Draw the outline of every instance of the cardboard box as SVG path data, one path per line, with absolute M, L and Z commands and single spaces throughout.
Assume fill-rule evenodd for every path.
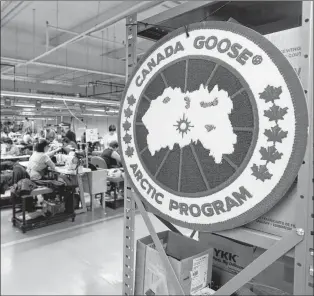
M 292 295 L 294 286 L 294 258 L 283 256 L 274 263 L 264 270 L 258 275 L 254 279 L 255 283 L 252 290 L 259 295 L 284 295 L 288 294 Z M 258 248 L 256 248 L 253 254 L 254 260 L 262 254 L 265 250 Z M 270 291 L 269 287 L 273 287 Z M 271 291 L 271 293 L 268 292 Z
M 213 257 L 213 249 L 206 246 L 202 245 L 197 241 L 177 234 L 169 231 L 158 233 L 158 236 L 163 245 L 172 266 L 181 284 L 186 295 L 193 295 L 206 286 L 211 282 Z M 163 265 L 158 252 L 150 235 L 137 241 L 136 266 L 135 289 L 135 295 L 173 295 L 175 292 L 173 284 L 169 279 L 168 275 Z
M 297 207 L 297 203 L 299 198 L 297 194 L 297 181 L 295 181 L 290 188 L 284 197 L 280 200 L 278 204 L 265 214 L 253 222 L 244 226 L 248 228 L 257 230 L 271 234 L 279 236 L 283 236 L 287 234 L 292 230 L 295 230 L 296 226 L 296 217 L 297 211 L 295 210 Z
M 212 284 L 212 289 L 217 290 L 264 252 L 265 250 L 217 235 L 209 233 L 199 232 L 199 240 L 201 244 L 204 244 L 204 247 L 209 246 L 213 247 L 214 249 Z M 284 256 L 272 264 L 253 279 L 241 289 L 244 294 L 239 291 L 239 295 L 267 295 L 282 295 L 293 294 L 293 279 L 294 275 L 293 271 L 294 265 L 294 259 Z M 246 288 L 246 293 L 243 292 Z M 252 292 L 255 294 L 250 294 Z
M 249 245 L 244 244 L 216 235 L 209 233 L 199 232 L 199 241 L 204 247 L 209 246 L 214 248 L 213 259 L 212 286 L 215 291 L 219 288 L 242 270 L 253 261 L 254 247 Z
M 299 77 L 301 72 L 303 54 L 302 56 L 302 40 L 303 34 L 302 27 L 293 28 L 265 35 L 264 36 L 276 46 L 288 60 L 296 72 Z

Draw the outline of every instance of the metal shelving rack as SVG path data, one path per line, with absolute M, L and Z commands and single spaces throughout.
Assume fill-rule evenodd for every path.
M 299 198 L 297 212 L 297 221 L 296 230 L 282 237 L 271 235 L 263 232 L 241 227 L 232 230 L 222 231 L 218 234 L 230 238 L 265 249 L 266 251 L 216 292 L 215 295 L 230 295 L 236 291 L 283 255 L 294 257 L 295 261 L 294 272 L 294 295 L 313 295 L 313 262 L 314 258 L 313 239 L 313 159 L 313 1 L 303 1 L 302 6 L 302 39 L 303 63 L 302 67 L 301 80 L 306 96 L 309 115 L 309 128 L 307 148 L 303 164 L 299 172 L 297 195 Z M 169 277 L 177 288 L 177 295 L 184 295 L 182 288 L 166 255 L 147 212 L 138 196 L 132 190 L 127 180 L 125 186 L 126 195 L 124 209 L 124 245 L 123 286 L 123 295 L 134 295 L 134 271 L 135 257 L 134 224 L 136 205 L 140 211 L 168 273 Z M 126 44 L 127 78 L 137 62 L 136 51 L 137 29 L 136 23 L 137 19 L 136 14 L 127 18 Z M 175 226 L 168 222 L 162 221 L 172 230 L 176 230 Z M 192 236 L 196 233 L 193 230 Z

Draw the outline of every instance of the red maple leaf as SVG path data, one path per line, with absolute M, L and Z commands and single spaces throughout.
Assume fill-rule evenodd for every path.
M 129 144 L 131 142 L 132 138 L 132 136 L 130 134 L 126 133 L 126 134 L 123 138 L 124 142 L 127 144 Z
M 132 95 L 127 98 L 128 102 L 129 105 L 132 106 L 133 106 L 136 101 L 133 95 Z
M 262 156 L 261 160 L 267 160 L 265 161 L 269 162 L 275 163 L 276 160 L 281 159 L 281 158 L 283 154 L 278 152 L 278 150 L 273 146 L 269 147 L 266 148 L 262 147 L 261 146 L 260 152 Z
M 129 131 L 129 130 L 131 127 L 131 123 L 130 122 L 126 120 L 123 124 L 123 127 L 125 131 Z
M 274 121 L 277 122 L 278 120 L 282 120 L 284 119 L 284 115 L 288 113 L 287 112 L 288 108 L 280 108 L 279 106 L 273 105 L 268 110 L 264 111 L 264 115 L 269 118 L 270 121 Z
M 282 89 L 280 85 L 280 87 L 276 87 L 268 85 L 261 94 L 260 92 L 259 94 L 261 99 L 264 99 L 266 103 L 269 102 L 275 103 L 274 102 L 275 100 L 280 99 L 280 94 L 282 93 Z
M 128 157 L 132 157 L 134 153 L 134 148 L 129 146 L 128 146 L 125 152 Z
M 124 113 L 127 118 L 131 117 L 133 113 L 133 112 L 128 106 L 128 108 L 124 110 Z
M 270 128 L 272 129 L 266 129 L 264 133 L 264 134 L 268 139 L 269 142 L 277 142 L 282 143 L 282 139 L 287 137 L 288 132 L 284 131 L 277 125 L 273 127 Z
M 251 168 L 253 172 L 252 175 L 256 177 L 256 179 L 258 179 L 264 182 L 267 179 L 271 179 L 272 175 L 273 174 L 270 174 L 268 170 L 266 165 L 262 165 L 258 166 L 255 163 Z

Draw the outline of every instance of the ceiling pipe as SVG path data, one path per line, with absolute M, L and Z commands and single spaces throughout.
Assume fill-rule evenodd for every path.
M 1 103 L 2 109 L 3 107 L 2 111 L 7 112 L 18 112 L 23 111 L 30 110 L 30 112 L 34 112 L 37 107 L 33 104 L 26 104 L 20 103 L 18 102 L 11 106 L 5 108 L 4 103 Z M 92 108 L 92 106 L 86 106 L 86 111 L 89 111 L 98 112 L 94 114 L 101 113 L 99 114 L 108 112 L 117 113 L 117 109 L 105 107 L 100 108 L 100 107 L 96 108 Z M 43 111 L 50 112 L 54 112 L 50 110 L 53 110 L 57 111 L 59 110 L 63 110 L 65 106 L 63 105 L 41 105 L 40 110 Z M 68 108 L 72 110 L 73 111 L 81 111 L 81 107 L 77 105 L 68 105 Z M 107 108 L 110 110 L 106 111 L 106 109 Z
M 87 96 L 89 97 L 101 97 L 103 95 L 109 95 L 120 94 L 124 91 L 122 90 L 118 90 L 120 91 L 114 91 L 102 93 L 97 93 L 90 95 Z
M 117 102 L 105 100 L 92 100 L 89 98 L 75 97 L 65 96 L 47 95 L 35 93 L 25 93 L 19 92 L 5 91 L 1 91 L 1 97 L 11 97 L 28 98 L 38 100 L 42 100 L 61 101 L 65 101 L 77 103 L 94 104 L 103 105 L 120 106 L 120 102 Z
M 123 43 L 110 40 L 101 38 L 93 35 L 89 34 L 85 36 L 88 38 L 95 39 L 95 40 L 102 41 L 109 43 L 117 44 L 122 46 L 126 46 Z M 60 32 L 62 32 L 73 35 L 77 35 L 81 34 L 79 33 L 65 29 L 58 27 L 50 25 L 49 24 L 47 21 L 48 24 L 47 25 L 48 29 L 51 28 L 56 30 Z
M 1 1 L 1 12 L 3 12 L 11 3 L 12 5 L 12 1 Z
M 118 83 L 112 82 L 107 82 L 99 80 L 94 81 L 96 82 L 96 84 L 111 86 L 123 88 L 125 87 L 125 84 Z
M 1 27 L 3 27 L 21 12 L 33 2 L 34 1 L 1 1 Z M 9 11 L 5 13 L 5 10 L 10 7 L 8 6 L 12 6 L 12 7 Z M 13 6 L 11 5 L 12 3 L 13 5 Z
M 44 114 L 38 115 L 34 114 L 31 112 L 26 112 L 22 114 L 14 112 L 7 112 L 1 117 L 10 116 L 16 116 L 19 118 L 25 118 L 26 115 L 29 119 L 34 118 L 45 118 L 45 119 L 58 116 L 69 116 L 69 113 L 63 112 L 46 113 Z M 77 114 L 78 117 L 87 117 L 85 116 L 92 117 L 90 116 L 99 117 L 118 117 L 118 114 L 103 114 L 85 113 L 80 113 L 82 114 Z M 5 120 L 5 118 L 2 119 Z
M 15 69 L 15 65 L 5 63 L 1 63 L 1 65 L 8 66 L 8 67 L 12 67 L 14 68 L 13 77 L 13 86 L 15 92 L 16 89 L 16 74 L 15 76 L 16 72 Z
M 125 75 L 99 71 L 92 70 L 80 68 L 72 67 L 65 66 L 47 63 L 41 62 L 32 62 L 31 64 L 45 67 L 62 69 L 66 70 L 82 72 L 86 72 L 94 74 L 109 76 L 121 78 L 125 78 Z M 28 61 L 27 60 L 15 59 L 7 57 L 1 57 L 1 60 L 6 61 L 13 63 L 19 63 L 15 66 L 17 67 L 20 63 L 22 65 L 26 65 Z M 4 71 L 0 73 L 2 74 L 5 72 Z
M 27 65 L 37 61 L 66 46 L 67 45 L 72 44 L 85 37 L 89 34 L 98 31 L 102 30 L 107 27 L 125 18 L 130 15 L 146 10 L 155 6 L 163 2 L 158 0 L 159 1 L 148 1 L 150 2 L 142 1 L 137 4 L 132 6 L 124 11 L 112 17 L 84 32 L 78 35 L 51 49 L 24 63 L 20 63 L 15 66 L 18 68 L 24 65 Z M 0 73 L 7 73 L 11 69 L 5 69 Z M 123 4 L 128 2 L 122 2 Z

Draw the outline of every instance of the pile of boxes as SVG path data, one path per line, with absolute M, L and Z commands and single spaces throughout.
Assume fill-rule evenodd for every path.
M 265 251 L 262 249 L 220 236 L 215 234 L 207 233 L 199 233 L 199 241 L 168 231 L 157 233 L 160 240 L 179 281 L 184 291 L 185 295 L 211 295 L 233 277 L 246 267 Z M 175 288 L 166 271 L 151 236 L 147 236 L 137 241 L 135 291 L 135 295 L 175 295 Z M 293 277 L 294 259 L 285 255 L 263 271 L 250 282 L 236 292 L 235 295 L 289 295 L 293 294 Z
M 211 282 L 212 275 L 213 255 L 213 248 L 200 244 L 199 242 L 189 238 L 169 231 L 157 233 L 172 266 L 181 284 L 186 295 L 196 295 Z M 169 278 L 150 235 L 137 241 L 136 266 L 135 291 L 135 295 L 176 295 L 174 285 Z
M 217 235 L 209 233 L 199 233 L 199 241 L 202 245 L 209 246 L 214 248 L 213 268 L 212 279 L 212 289 L 217 290 L 252 262 L 265 251 L 265 250 Z M 243 290 L 254 292 L 246 295 L 293 295 L 294 265 L 294 259 L 288 256 L 284 256 L 265 269 L 250 282 L 243 287 L 242 292 Z M 241 291 L 238 292 L 241 296 Z

